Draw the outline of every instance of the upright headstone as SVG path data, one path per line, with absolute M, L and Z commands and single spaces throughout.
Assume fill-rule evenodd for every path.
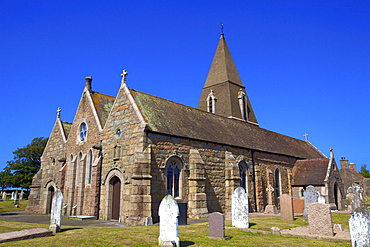
M 14 194 L 14 200 L 13 205 L 15 205 L 15 207 L 19 207 L 19 200 L 18 193 L 17 190 Z
M 311 185 L 309 185 L 303 193 L 304 194 L 304 198 L 305 206 L 303 212 L 303 216 L 305 221 L 309 220 L 308 219 L 307 209 L 309 204 L 318 202 L 319 192 Z
M 366 196 L 369 200 L 370 198 L 370 178 L 364 178 L 362 181 L 364 192 L 364 194 L 363 194 L 366 199 Z
M 2 197 L 3 201 L 6 201 L 7 199 L 7 193 L 4 191 L 3 190 Z
M 325 204 L 326 202 L 326 200 L 324 196 L 320 194 L 318 198 L 318 203 L 320 203 Z
M 11 196 L 11 200 L 14 200 L 15 192 L 12 192 Z
M 362 196 L 363 190 L 363 188 L 358 185 L 359 184 L 353 183 L 351 187 L 349 187 L 347 191 L 351 200 L 352 212 L 356 209 L 363 206 L 364 204 Z
M 309 232 L 310 234 L 319 235 L 329 236 L 331 237 L 334 235 L 333 230 L 332 219 L 331 214 L 330 205 L 319 203 L 311 203 L 308 207 L 308 214 Z
M 145 220 L 145 226 L 152 226 L 153 224 L 153 222 L 152 217 L 146 217 Z
M 224 238 L 224 216 L 222 213 L 218 212 L 214 212 L 214 213 L 209 214 L 209 237 L 218 238 Z
M 364 207 L 362 207 L 355 209 L 351 214 L 350 218 L 349 219 L 350 235 L 351 235 L 352 246 L 370 246 L 370 213 L 368 209 Z
M 160 234 L 158 238 L 159 245 L 161 245 L 165 242 L 168 241 L 175 242 L 178 247 L 180 246 L 180 241 L 178 237 L 178 223 L 179 209 L 178 205 L 176 201 L 171 195 L 166 195 L 162 200 L 160 204 L 158 214 L 159 212 L 160 222 Z
M 24 195 L 24 191 L 22 190 L 19 196 L 19 199 L 22 200 Z
M 267 194 L 268 201 L 268 205 L 265 208 L 265 212 L 263 213 L 268 214 L 276 214 L 278 213 L 277 210 L 276 206 L 273 204 L 272 199 L 273 196 L 272 193 L 274 190 L 274 189 L 269 183 L 269 185 L 266 190 Z
M 232 224 L 234 227 L 241 228 L 248 228 L 249 226 L 249 215 L 248 200 L 248 196 L 244 188 L 240 187 L 237 187 L 232 196 Z
M 293 204 L 293 200 L 291 195 L 287 194 L 282 194 L 280 197 L 280 212 L 281 220 L 294 220 Z
M 60 189 L 57 189 L 54 193 L 54 195 L 52 199 L 51 216 L 50 223 L 50 230 L 55 234 L 56 232 L 60 232 L 61 228 L 62 216 L 63 200 L 63 195 Z

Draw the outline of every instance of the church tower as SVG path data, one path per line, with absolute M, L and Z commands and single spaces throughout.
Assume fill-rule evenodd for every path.
M 227 117 L 238 118 L 254 124 L 258 124 L 257 120 L 248 96 L 232 58 L 224 37 L 224 34 L 222 33 L 205 83 L 201 95 L 198 105 L 198 109 L 210 112 Z

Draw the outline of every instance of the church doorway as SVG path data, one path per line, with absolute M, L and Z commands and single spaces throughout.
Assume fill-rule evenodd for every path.
M 121 181 L 117 176 L 113 177 L 111 181 L 112 189 L 112 202 L 111 209 L 112 214 L 111 219 L 118 220 L 119 220 L 120 214 L 120 209 L 121 185 Z
M 51 213 L 52 205 L 52 201 L 54 194 L 54 187 L 50 186 L 52 187 L 49 187 L 48 192 L 48 201 L 47 214 L 50 214 Z
M 339 202 L 338 204 L 339 199 L 338 201 L 338 197 L 340 194 L 337 183 L 335 181 L 334 186 L 334 197 L 335 203 L 337 210 L 340 210 L 341 209 L 340 204 Z

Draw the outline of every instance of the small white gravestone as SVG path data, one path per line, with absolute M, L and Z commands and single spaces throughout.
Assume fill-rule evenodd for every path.
M 18 208 L 19 206 L 18 192 L 17 190 L 14 195 L 14 200 L 13 205 L 16 205 L 14 206 Z
M 56 232 L 60 232 L 61 228 L 62 215 L 63 201 L 63 195 L 60 189 L 57 189 L 55 192 L 53 197 L 52 200 L 51 217 L 50 222 L 50 230 L 55 234 Z
M 178 217 L 180 214 L 178 205 L 176 201 L 171 195 L 166 195 L 162 200 L 159 207 L 160 227 L 160 234 L 158 238 L 159 245 L 162 245 L 164 242 L 169 241 L 174 241 L 178 247 L 180 246 L 180 241 L 178 237 Z
M 325 204 L 326 202 L 326 200 L 324 196 L 320 194 L 318 198 L 318 203 Z
M 238 187 L 234 192 L 232 196 L 232 224 L 234 227 L 241 228 L 248 228 L 249 226 L 249 215 L 248 200 L 248 196 L 244 188 L 240 187 Z
M 2 197 L 3 201 L 6 201 L 7 199 L 7 195 L 5 191 L 2 193 Z
M 308 219 L 308 211 L 307 213 L 308 205 L 310 205 L 312 203 L 316 203 L 318 202 L 319 192 L 311 185 L 309 185 L 303 193 L 304 195 L 304 206 L 303 216 L 305 221 L 309 220 Z
M 355 209 L 359 207 L 362 207 L 364 204 L 362 196 L 363 191 L 364 191 L 362 187 L 355 183 L 353 183 L 352 186 L 347 189 L 347 191 L 351 200 L 352 211 L 353 213 Z
M 22 190 L 19 196 L 19 199 L 22 200 L 24 196 L 24 191 Z
M 360 247 L 361 246 L 370 246 L 370 214 L 369 210 L 364 207 L 362 207 L 355 209 L 351 214 L 351 215 L 349 219 L 350 235 L 351 235 L 352 246 Z
M 13 191 L 11 195 L 11 200 L 14 200 L 15 193 Z

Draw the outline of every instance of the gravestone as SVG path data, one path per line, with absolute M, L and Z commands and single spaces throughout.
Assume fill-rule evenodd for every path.
M 165 241 L 175 242 L 176 246 L 180 246 L 180 241 L 178 237 L 178 223 L 179 209 L 178 205 L 176 201 L 171 195 L 166 195 L 162 200 L 160 204 L 158 214 L 159 212 L 160 222 L 160 234 L 158 238 L 159 245 L 162 245 Z
M 293 199 L 293 203 L 294 213 L 304 214 L 303 213 L 304 207 L 304 200 L 302 199 Z
M 307 209 L 310 204 L 312 203 L 316 203 L 318 202 L 319 192 L 311 185 L 309 185 L 303 193 L 304 195 L 304 207 L 305 205 L 303 212 L 303 216 L 305 221 L 309 220 L 308 219 Z
M 364 192 L 364 194 L 363 194 L 366 199 L 367 197 L 369 201 L 370 197 L 370 178 L 364 178 L 362 181 Z
M 63 195 L 60 189 L 57 189 L 54 193 L 54 195 L 52 199 L 51 216 L 50 223 L 50 227 L 49 229 L 55 234 L 56 232 L 60 232 L 61 228 L 62 215 L 63 201 Z
M 2 197 L 3 201 L 6 201 L 7 199 L 7 193 L 5 191 L 2 193 Z
M 331 214 L 330 205 L 319 203 L 312 203 L 308 205 L 308 214 L 309 232 L 310 234 L 317 235 L 330 236 L 331 238 L 334 234 L 333 231 L 333 227 Z
M 324 196 L 320 194 L 318 198 L 318 203 L 320 203 L 325 204 L 326 202 L 326 200 Z
M 249 226 L 249 215 L 248 200 L 248 196 L 244 188 L 238 186 L 232 195 L 232 226 L 239 228 L 248 228 Z
M 24 191 L 22 190 L 19 196 L 19 199 L 22 200 L 24 196 Z
M 13 191 L 11 195 L 11 200 L 14 200 L 15 193 Z
M 13 205 L 16 205 L 14 206 L 18 208 L 19 206 L 19 201 L 18 192 L 15 192 L 14 195 L 14 200 Z
M 281 220 L 294 220 L 293 204 L 293 200 L 291 195 L 287 194 L 282 194 L 280 197 L 280 212 Z
M 362 196 L 363 188 L 358 185 L 359 184 L 353 183 L 351 187 L 349 187 L 347 191 L 349 193 L 349 197 L 350 197 L 351 201 L 352 213 L 356 209 L 363 206 L 364 204 Z
M 152 226 L 153 224 L 153 222 L 152 217 L 146 217 L 145 220 L 145 226 Z
M 214 238 L 225 238 L 224 233 L 224 216 L 222 213 L 218 212 L 214 212 L 214 213 L 209 214 L 209 237 Z
M 352 246 L 370 246 L 370 213 L 368 209 L 364 207 L 362 207 L 355 209 L 351 214 L 351 215 L 349 219 L 350 235 L 351 235 Z
M 271 185 L 269 185 L 266 190 L 268 199 L 268 204 L 265 209 L 265 214 L 278 214 L 277 209 L 275 205 L 273 205 L 272 199 L 273 195 L 272 197 L 272 191 L 273 193 L 274 189 Z

